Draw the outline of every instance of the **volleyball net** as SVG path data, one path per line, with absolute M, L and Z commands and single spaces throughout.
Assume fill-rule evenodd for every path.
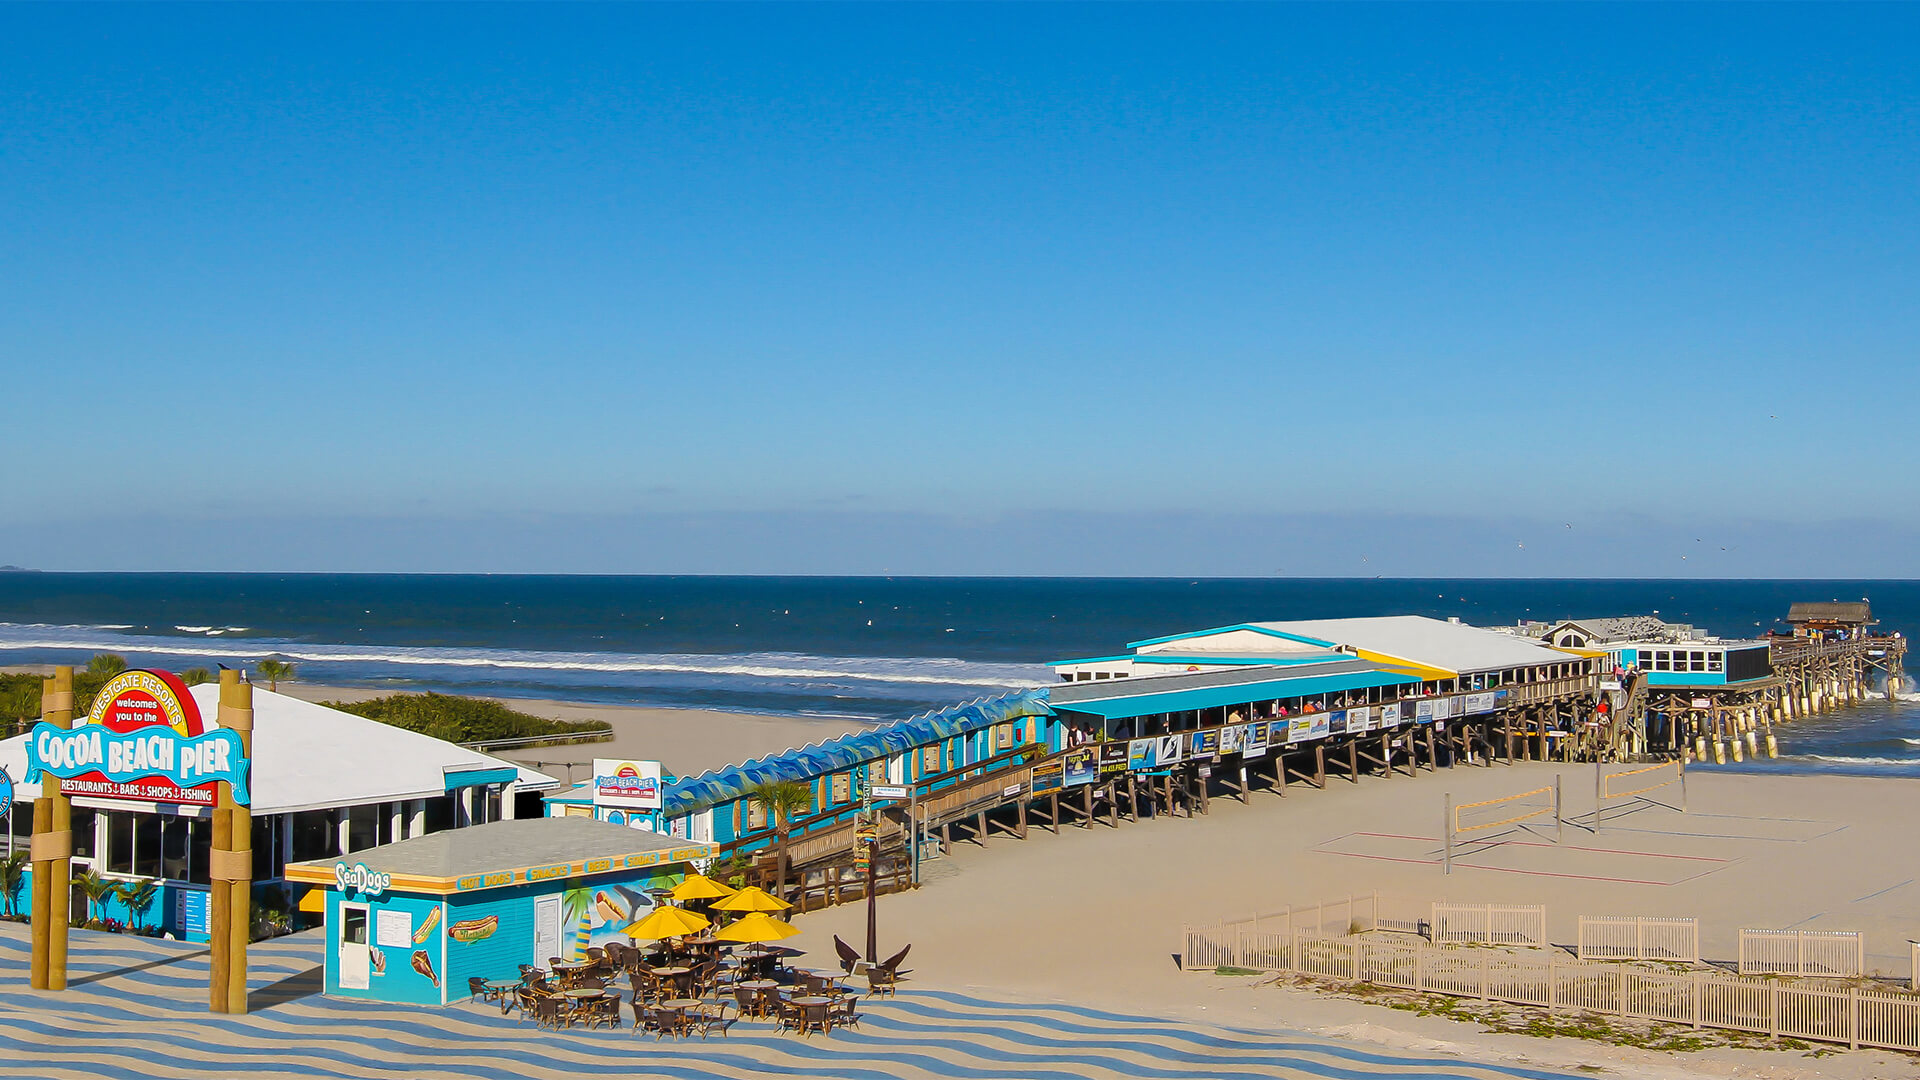
M 1528 823 L 1551 818 L 1554 824 L 1556 842 L 1563 833 L 1564 824 L 1559 776 L 1552 784 L 1506 796 L 1455 805 L 1450 794 L 1446 796 L 1444 867 L 1449 874 L 1457 841 L 1463 838 L 1476 838 L 1493 830 L 1528 827 Z
M 1610 772 L 1605 764 L 1596 764 L 1596 808 L 1594 814 L 1594 830 L 1599 831 L 1603 812 L 1612 803 L 1617 805 L 1624 800 L 1641 800 L 1686 812 L 1685 762 L 1682 757 L 1657 764 Z M 1678 807 L 1646 796 L 1665 787 L 1675 789 L 1667 798 L 1677 794 Z

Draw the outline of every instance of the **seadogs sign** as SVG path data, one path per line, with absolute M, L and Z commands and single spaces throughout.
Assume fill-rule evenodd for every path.
M 230 783 L 236 805 L 250 806 L 249 769 L 237 732 L 208 728 L 186 686 L 172 672 L 129 670 L 113 678 L 99 691 L 86 721 L 68 730 L 42 721 L 29 732 L 27 782 L 40 782 L 43 773 L 58 778 L 64 795 L 208 806 L 215 805 L 218 782 Z

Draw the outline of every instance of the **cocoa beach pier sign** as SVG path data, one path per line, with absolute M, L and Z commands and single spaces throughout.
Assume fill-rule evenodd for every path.
M 216 804 L 218 782 L 230 783 L 235 806 L 250 806 L 248 763 L 238 733 L 206 726 L 195 701 L 178 677 L 166 671 L 129 670 L 113 678 L 99 691 L 86 721 L 69 729 L 42 721 L 30 730 L 26 781 L 39 782 L 43 774 L 59 778 L 62 794 L 212 807 Z

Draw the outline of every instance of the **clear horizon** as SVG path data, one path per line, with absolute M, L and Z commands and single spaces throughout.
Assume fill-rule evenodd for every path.
M 357 7 L 0 8 L 0 191 L 11 227 L 0 232 L 0 358 L 14 396 L 0 562 L 48 570 L 1887 580 L 1920 577 L 1920 508 L 1900 496 L 1920 435 L 1898 410 L 1916 397 L 1920 10 L 1906 6 L 1443 6 Z

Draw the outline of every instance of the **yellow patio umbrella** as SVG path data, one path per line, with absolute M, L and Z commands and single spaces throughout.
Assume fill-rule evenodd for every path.
M 688 876 L 680 883 L 672 888 L 671 895 L 676 901 L 702 900 L 729 897 L 737 891 L 722 883 L 696 873 Z
M 735 912 L 773 912 L 786 910 L 794 906 L 756 886 L 749 886 L 726 898 L 711 905 L 713 910 Z
M 746 915 L 714 934 L 716 940 L 747 943 L 777 941 L 801 933 L 799 929 L 764 912 L 755 912 Z
M 630 938 L 641 940 L 655 940 L 686 936 L 706 929 L 711 923 L 705 916 L 676 907 L 664 906 L 657 908 L 650 914 L 626 927 L 623 933 Z

